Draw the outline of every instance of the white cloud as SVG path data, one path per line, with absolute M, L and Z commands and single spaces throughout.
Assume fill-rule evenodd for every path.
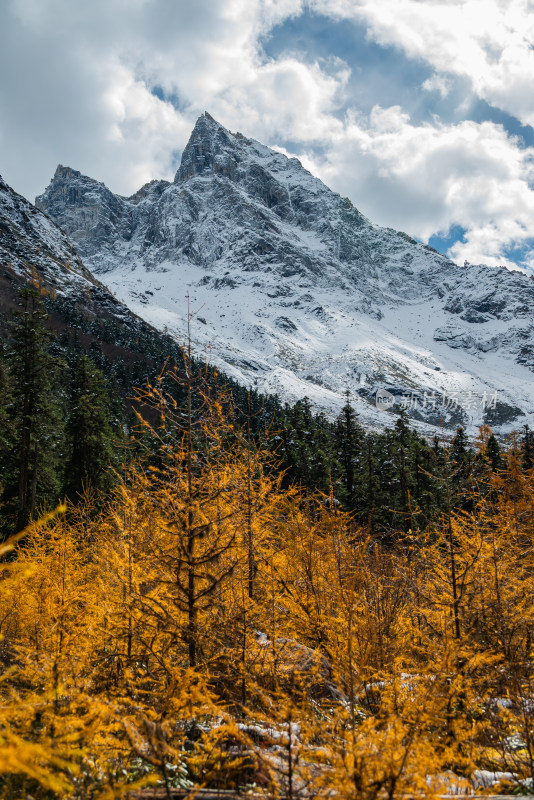
M 534 8 L 532 0 L 310 0 L 311 6 L 322 13 L 338 18 L 363 20 L 369 28 L 369 35 L 380 44 L 399 46 L 411 57 L 424 60 L 439 73 L 447 73 L 469 78 L 478 96 L 516 117 L 524 124 L 534 125 L 534 94 L 532 90 L 532 76 L 534 72 Z
M 451 82 L 444 75 L 435 74 L 423 82 L 422 89 L 429 92 L 437 91 L 443 99 L 448 96 L 451 88 Z
M 532 235 L 532 221 L 534 217 L 534 148 L 524 149 L 499 126 L 489 122 L 479 123 L 465 121 L 457 125 L 433 124 L 415 125 L 399 107 L 384 109 L 375 106 L 368 119 L 352 116 L 324 159 L 313 166 L 324 180 L 345 195 L 349 195 L 360 209 L 374 221 L 407 231 L 426 241 L 435 233 L 446 234 L 452 225 L 467 227 L 466 242 L 457 244 L 451 253 L 455 260 L 494 264 L 506 263 L 504 252 L 507 247 L 527 243 Z
M 242 130 L 246 135 L 270 142 L 286 139 L 303 142 L 329 142 L 334 132 L 342 129 L 343 125 L 333 114 L 338 107 L 348 76 L 346 68 L 336 64 L 332 72 L 327 73 L 316 64 L 310 66 L 302 64 L 291 57 L 259 66 L 244 82 L 236 83 L 219 97 L 212 98 L 213 115 L 225 120 L 229 128 Z
M 245 1 L 197 0 L 193 3 L 173 0 L 93 0 L 90 4 L 61 0 L 14 0 L 0 5 L 0 71 L 7 79 L 0 84 L 0 147 L 4 177 L 30 198 L 46 185 L 58 162 L 66 162 L 110 184 L 113 189 L 124 194 L 137 189 L 139 177 L 173 176 L 173 153 L 184 146 L 196 116 L 234 84 L 249 80 L 256 69 L 255 37 L 259 28 L 258 15 L 251 14 Z M 156 85 L 183 100 L 183 113 L 154 96 L 151 90 Z
M 70 0 L 16 0 L 0 8 L 0 69 L 6 74 L 14 62 L 20 66 L 0 90 L 0 104 L 7 118 L 0 127 L 4 177 L 31 198 L 46 185 L 58 162 L 66 162 L 108 183 L 113 190 L 126 194 L 135 191 L 141 182 L 154 177 L 173 177 L 173 155 L 184 147 L 196 117 L 206 109 L 231 127 L 261 138 L 324 139 L 334 123 L 332 115 L 349 74 L 346 65 L 334 59 L 328 66 L 306 65 L 290 58 L 265 63 L 260 57 L 258 37 L 273 25 L 302 11 L 301 0 L 198 0 L 194 3 L 178 0 L 94 0 L 90 4 L 74 3 Z M 158 86 L 174 103 L 162 100 L 152 92 Z

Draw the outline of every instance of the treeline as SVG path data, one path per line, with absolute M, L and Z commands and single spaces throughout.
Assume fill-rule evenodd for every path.
M 534 687 L 532 627 L 534 623 L 534 468 L 525 468 L 527 449 L 516 442 L 497 454 L 488 431 L 484 431 L 464 475 L 465 486 L 454 500 L 460 463 L 451 444 L 440 445 L 435 475 L 446 510 L 426 528 L 407 527 L 403 514 L 385 542 L 383 532 L 357 523 L 329 491 L 302 492 L 279 469 L 267 433 L 259 443 L 253 435 L 253 411 L 194 370 L 188 358 L 161 374 L 137 395 L 143 411 L 135 438 L 136 451 L 104 498 L 96 493 L 35 521 L 0 550 L 9 559 L 0 565 L 0 796 L 8 800 L 31 796 L 37 800 L 117 798 L 155 784 L 168 799 L 177 786 L 192 799 L 203 786 L 215 791 L 237 789 L 256 798 L 367 800 L 453 795 L 491 786 L 502 793 L 531 793 L 534 785 Z M 397 429 L 382 436 L 404 448 L 404 469 L 412 460 L 410 441 Z
M 314 414 L 309 401 L 305 399 L 290 407 L 286 405 L 279 414 L 278 452 L 286 471 L 285 486 L 294 481 L 306 487 L 332 493 L 342 508 L 353 513 L 355 519 L 373 533 L 380 533 L 386 538 L 394 531 L 423 530 L 449 507 L 468 508 L 474 480 L 503 469 L 505 462 L 503 448 L 488 426 L 483 426 L 475 440 L 470 442 L 463 428 L 459 428 L 452 437 L 444 432 L 429 440 L 410 427 L 408 418 L 401 411 L 391 427 L 379 432 L 366 430 L 359 421 L 349 397 L 337 420 L 331 422 L 322 414 Z M 515 450 L 523 469 L 528 470 L 534 465 L 534 436 L 526 425 L 520 435 L 510 436 L 506 446 Z
M 184 352 L 168 337 L 149 330 L 134 330 L 113 319 L 89 318 L 61 298 L 43 298 L 37 289 L 25 289 L 20 293 L 19 308 L 8 325 L 8 334 L 0 349 L 0 536 L 6 536 L 23 527 L 38 513 L 54 507 L 64 498 L 74 501 L 87 491 L 109 490 L 118 480 L 118 471 L 136 452 L 135 433 L 142 404 L 135 401 L 135 389 L 155 381 L 164 364 L 184 365 Z M 473 476 L 501 469 L 504 462 L 500 445 L 489 429 L 483 428 L 477 441 L 470 445 L 462 428 L 458 429 L 446 460 L 444 440 L 438 436 L 431 443 L 412 429 L 402 413 L 392 427 L 382 432 L 365 431 L 351 405 L 349 397 L 337 420 L 332 422 L 323 414 L 315 414 L 307 398 L 292 405 L 282 404 L 277 397 L 265 397 L 226 380 L 238 424 L 244 425 L 259 446 L 268 448 L 275 456 L 275 469 L 283 473 L 283 487 L 295 484 L 311 491 L 320 490 L 374 534 L 389 538 L 394 531 L 424 530 L 448 505 L 467 507 Z M 527 471 L 534 463 L 534 440 L 528 427 L 509 445 L 521 451 L 521 464 Z M 193 374 L 203 374 L 213 388 L 219 383 L 216 371 L 190 359 Z M 187 402 L 182 384 L 163 379 L 163 383 L 178 405 Z M 60 336 L 51 332 L 49 311 L 59 314 L 66 326 Z M 450 485 L 450 496 L 443 490 L 445 477 Z

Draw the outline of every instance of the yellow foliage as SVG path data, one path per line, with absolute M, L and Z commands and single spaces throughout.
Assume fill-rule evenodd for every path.
M 442 525 L 384 548 L 324 497 L 309 498 L 293 489 L 282 491 L 271 462 L 239 428 L 224 397 L 202 397 L 203 413 L 180 424 L 180 411 L 156 384 L 143 398 L 160 414 L 155 429 L 140 419 L 143 430 L 160 442 L 158 462 L 131 465 L 105 511 L 97 515 L 88 505 L 58 509 L 3 546 L 0 579 L 0 797 L 115 798 L 145 786 L 238 788 L 254 783 L 265 796 L 327 796 L 357 800 L 417 794 L 433 796 L 466 784 L 480 767 L 513 774 L 516 782 L 534 777 L 532 639 L 534 612 L 532 527 L 534 502 L 534 478 L 519 469 L 513 452 L 507 454 L 508 466 L 473 496 L 471 512 L 451 512 Z

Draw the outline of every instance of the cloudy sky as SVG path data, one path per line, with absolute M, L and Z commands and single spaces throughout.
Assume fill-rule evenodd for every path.
M 534 0 L 90 0 L 0 0 L 0 173 L 16 190 L 33 200 L 46 186 L 59 162 L 105 182 L 116 193 L 131 194 L 151 178 L 172 178 L 196 117 L 206 109 L 224 126 L 298 156 L 305 165 L 375 222 L 406 231 L 460 262 L 518 265 L 534 273 Z

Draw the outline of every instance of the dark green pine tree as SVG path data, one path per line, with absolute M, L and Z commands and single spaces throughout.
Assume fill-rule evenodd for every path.
M 11 471 L 13 467 L 13 434 L 9 416 L 9 410 L 12 404 L 12 390 L 10 376 L 2 349 L 0 353 L 0 541 L 9 531 L 9 527 L 5 527 L 6 520 L 3 505 L 5 487 L 12 481 Z
M 110 401 L 107 393 L 103 374 L 86 355 L 81 355 L 77 362 L 70 395 L 67 428 L 67 435 L 69 447 L 65 484 L 66 492 L 71 499 L 75 499 L 85 488 L 106 489 L 111 485 L 112 475 L 109 467 L 113 464 L 114 458 L 113 445 L 114 435 L 110 422 Z
M 504 461 L 499 443 L 494 434 L 491 434 L 487 442 L 486 455 L 493 471 L 496 471 L 504 468 Z
M 415 443 L 413 450 L 415 484 L 413 497 L 416 508 L 417 517 L 412 520 L 415 529 L 422 529 L 428 526 L 437 516 L 442 506 L 443 500 L 440 491 L 439 483 L 434 476 L 437 463 L 437 452 L 423 438 Z
M 63 436 L 62 415 L 57 395 L 54 391 L 60 366 L 59 362 L 51 356 L 48 350 L 52 335 L 44 324 L 48 317 L 38 290 L 24 288 L 19 295 L 19 307 L 11 324 L 10 339 L 7 346 L 7 360 L 12 377 L 12 401 L 8 411 L 9 423 L 12 427 L 12 446 L 9 454 L 11 481 L 5 488 L 4 495 L 14 527 L 18 530 L 22 529 L 35 514 L 39 505 L 54 505 L 58 502 L 61 487 L 60 476 Z
M 523 455 L 523 466 L 525 470 L 531 469 L 534 465 L 534 437 L 528 425 L 524 425 L 524 434 L 522 443 Z
M 450 458 L 459 475 L 463 478 L 467 478 L 471 470 L 473 455 L 472 451 L 469 447 L 469 443 L 463 427 L 458 427 L 450 448 Z
M 372 448 L 371 459 L 373 466 L 373 476 L 374 480 L 373 493 L 374 502 L 373 519 L 373 530 L 386 538 L 392 530 L 398 530 L 399 522 L 397 511 L 399 510 L 400 484 L 396 450 L 397 444 L 395 433 L 389 428 L 381 433 L 374 435 L 372 439 Z
M 359 516 L 360 521 L 368 526 L 370 532 L 374 533 L 377 526 L 377 516 L 376 512 L 377 498 L 379 490 L 379 483 L 380 469 L 377 464 L 376 454 L 377 450 L 376 438 L 372 434 L 368 434 L 364 443 L 364 448 L 362 468 L 362 483 L 364 503 L 362 512 Z
M 6 462 L 9 445 L 11 427 L 9 423 L 8 409 L 11 405 L 11 384 L 10 377 L 4 355 L 0 350 L 0 462 L 3 466 Z
M 388 429 L 373 438 L 376 481 L 374 523 L 376 531 L 381 529 L 386 538 L 394 531 L 401 529 L 406 532 L 416 530 L 425 525 L 437 512 L 439 500 L 436 484 L 432 474 L 436 461 L 437 453 L 416 431 L 410 428 L 405 413 L 401 413 L 393 429 Z
M 314 415 L 310 400 L 306 397 L 291 406 L 286 404 L 280 421 L 282 428 L 281 445 L 277 450 L 283 461 L 282 465 L 286 470 L 285 485 L 294 482 L 312 490 L 318 490 L 328 493 L 339 472 L 339 466 L 335 457 L 335 445 L 332 435 L 332 426 L 323 414 Z
M 459 427 L 452 441 L 449 452 L 450 468 L 451 473 L 450 480 L 451 484 L 450 489 L 454 506 L 470 510 L 472 503 L 471 488 L 470 483 L 475 461 L 474 453 L 469 444 L 468 438 L 463 427 Z
M 311 489 L 312 481 L 312 455 L 310 444 L 312 437 L 312 419 L 311 406 L 307 397 L 291 406 L 286 404 L 283 416 L 283 448 L 281 452 L 285 467 L 287 467 L 286 478 L 288 483 L 295 482 Z
M 417 441 L 417 434 L 410 429 L 406 414 L 402 411 L 396 423 L 392 440 L 392 451 L 393 463 L 396 468 L 398 476 L 398 495 L 392 508 L 399 512 L 401 524 L 405 531 L 411 530 L 414 526 L 413 515 L 413 493 L 415 484 L 414 475 L 414 461 L 412 457 Z
M 340 470 L 335 451 L 335 445 L 332 434 L 332 424 L 326 417 L 324 413 L 320 412 L 313 417 L 312 432 L 310 439 L 310 449 L 312 453 L 312 477 L 311 486 L 328 494 L 331 488 L 335 489 Z
M 350 404 L 350 394 L 347 390 L 346 397 L 346 402 L 335 423 L 334 432 L 337 448 L 337 456 L 341 470 L 341 486 L 340 499 L 350 511 L 358 509 L 362 511 L 365 504 L 362 488 L 362 463 L 364 459 L 365 439 L 365 433 L 358 421 L 358 416 Z

